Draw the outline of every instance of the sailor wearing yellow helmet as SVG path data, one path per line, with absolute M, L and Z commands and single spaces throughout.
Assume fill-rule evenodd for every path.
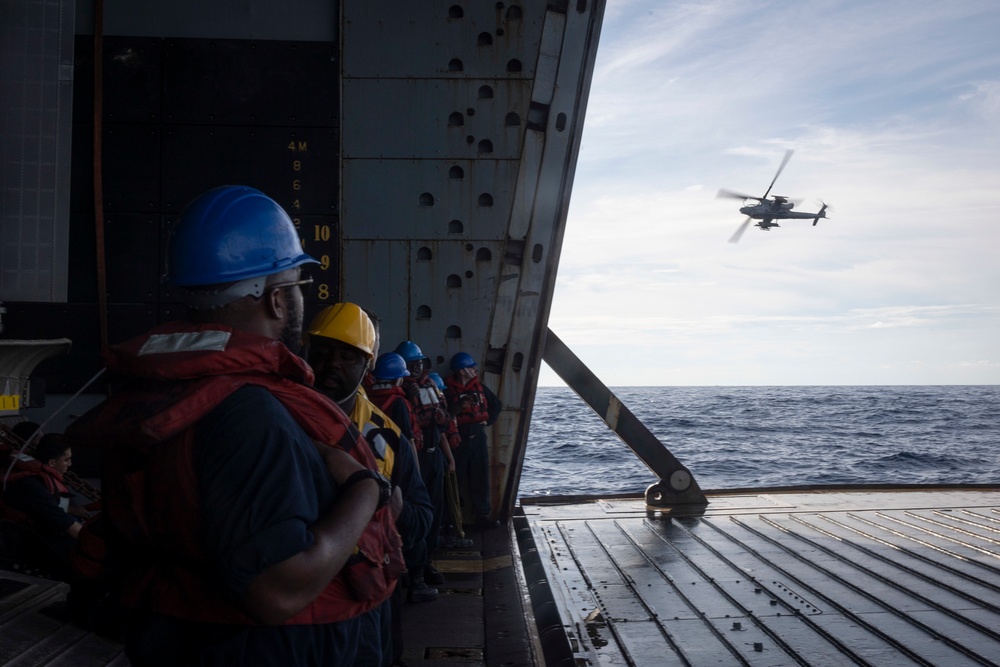
M 362 388 L 366 374 L 374 365 L 377 341 L 374 325 L 363 309 L 354 303 L 344 302 L 327 307 L 315 316 L 304 337 L 305 357 L 314 370 L 316 388 L 336 402 L 361 432 L 371 447 L 381 473 L 391 481 L 394 489 L 392 503 L 408 566 L 414 553 L 419 560 L 426 558 L 426 549 L 423 545 L 431 520 L 433 508 L 419 471 L 413 449 L 397 425 L 366 397 Z M 390 631 L 391 626 L 397 626 L 401 607 L 401 594 L 397 588 L 388 605 L 383 605 L 380 628 L 371 628 L 382 637 L 382 658 L 401 653 L 401 633 Z M 413 603 L 437 599 L 437 590 L 427 585 L 423 577 L 423 562 L 411 566 L 409 598 Z M 379 656 L 368 656 L 376 663 Z M 390 621 L 395 614 L 397 622 Z

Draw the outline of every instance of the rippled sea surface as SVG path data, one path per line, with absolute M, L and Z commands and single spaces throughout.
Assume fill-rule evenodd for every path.
M 864 483 L 983 483 L 1000 485 L 1000 385 L 981 386 L 737 387 L 640 387 L 612 388 L 616 395 L 693 474 L 704 490 L 784 485 Z M 657 479 L 570 388 L 540 387 L 537 393 L 520 487 L 520 496 L 641 492 Z

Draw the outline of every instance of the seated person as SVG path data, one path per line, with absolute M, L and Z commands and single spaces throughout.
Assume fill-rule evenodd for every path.
M 36 564 L 59 578 L 68 580 L 70 556 L 82 524 L 72 513 L 84 518 L 87 513 L 81 508 L 70 505 L 71 494 L 63 481 L 63 476 L 72 464 L 72 451 L 69 441 L 59 434 L 45 434 L 35 448 L 33 457 L 22 453 L 13 453 L 14 464 L 4 486 L 0 514 L 2 518 L 24 528 L 18 533 L 21 537 L 11 556 Z

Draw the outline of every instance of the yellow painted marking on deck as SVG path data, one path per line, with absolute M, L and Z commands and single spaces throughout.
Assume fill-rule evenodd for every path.
M 487 559 L 464 560 L 452 559 L 434 559 L 433 566 L 443 573 L 479 573 L 493 571 L 512 566 L 512 559 L 510 555 L 505 555 Z

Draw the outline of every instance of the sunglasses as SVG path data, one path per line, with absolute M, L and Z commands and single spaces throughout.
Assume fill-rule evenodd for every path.
M 295 286 L 301 286 L 311 284 L 314 282 L 312 277 L 308 277 L 293 281 L 289 281 L 276 283 L 265 286 L 260 296 L 256 296 L 253 298 L 257 299 L 261 298 L 266 293 L 278 289 Z
M 298 286 L 312 284 L 314 281 L 312 277 L 307 277 L 295 281 L 281 282 L 266 286 L 265 289 L 270 290 L 294 286 Z

